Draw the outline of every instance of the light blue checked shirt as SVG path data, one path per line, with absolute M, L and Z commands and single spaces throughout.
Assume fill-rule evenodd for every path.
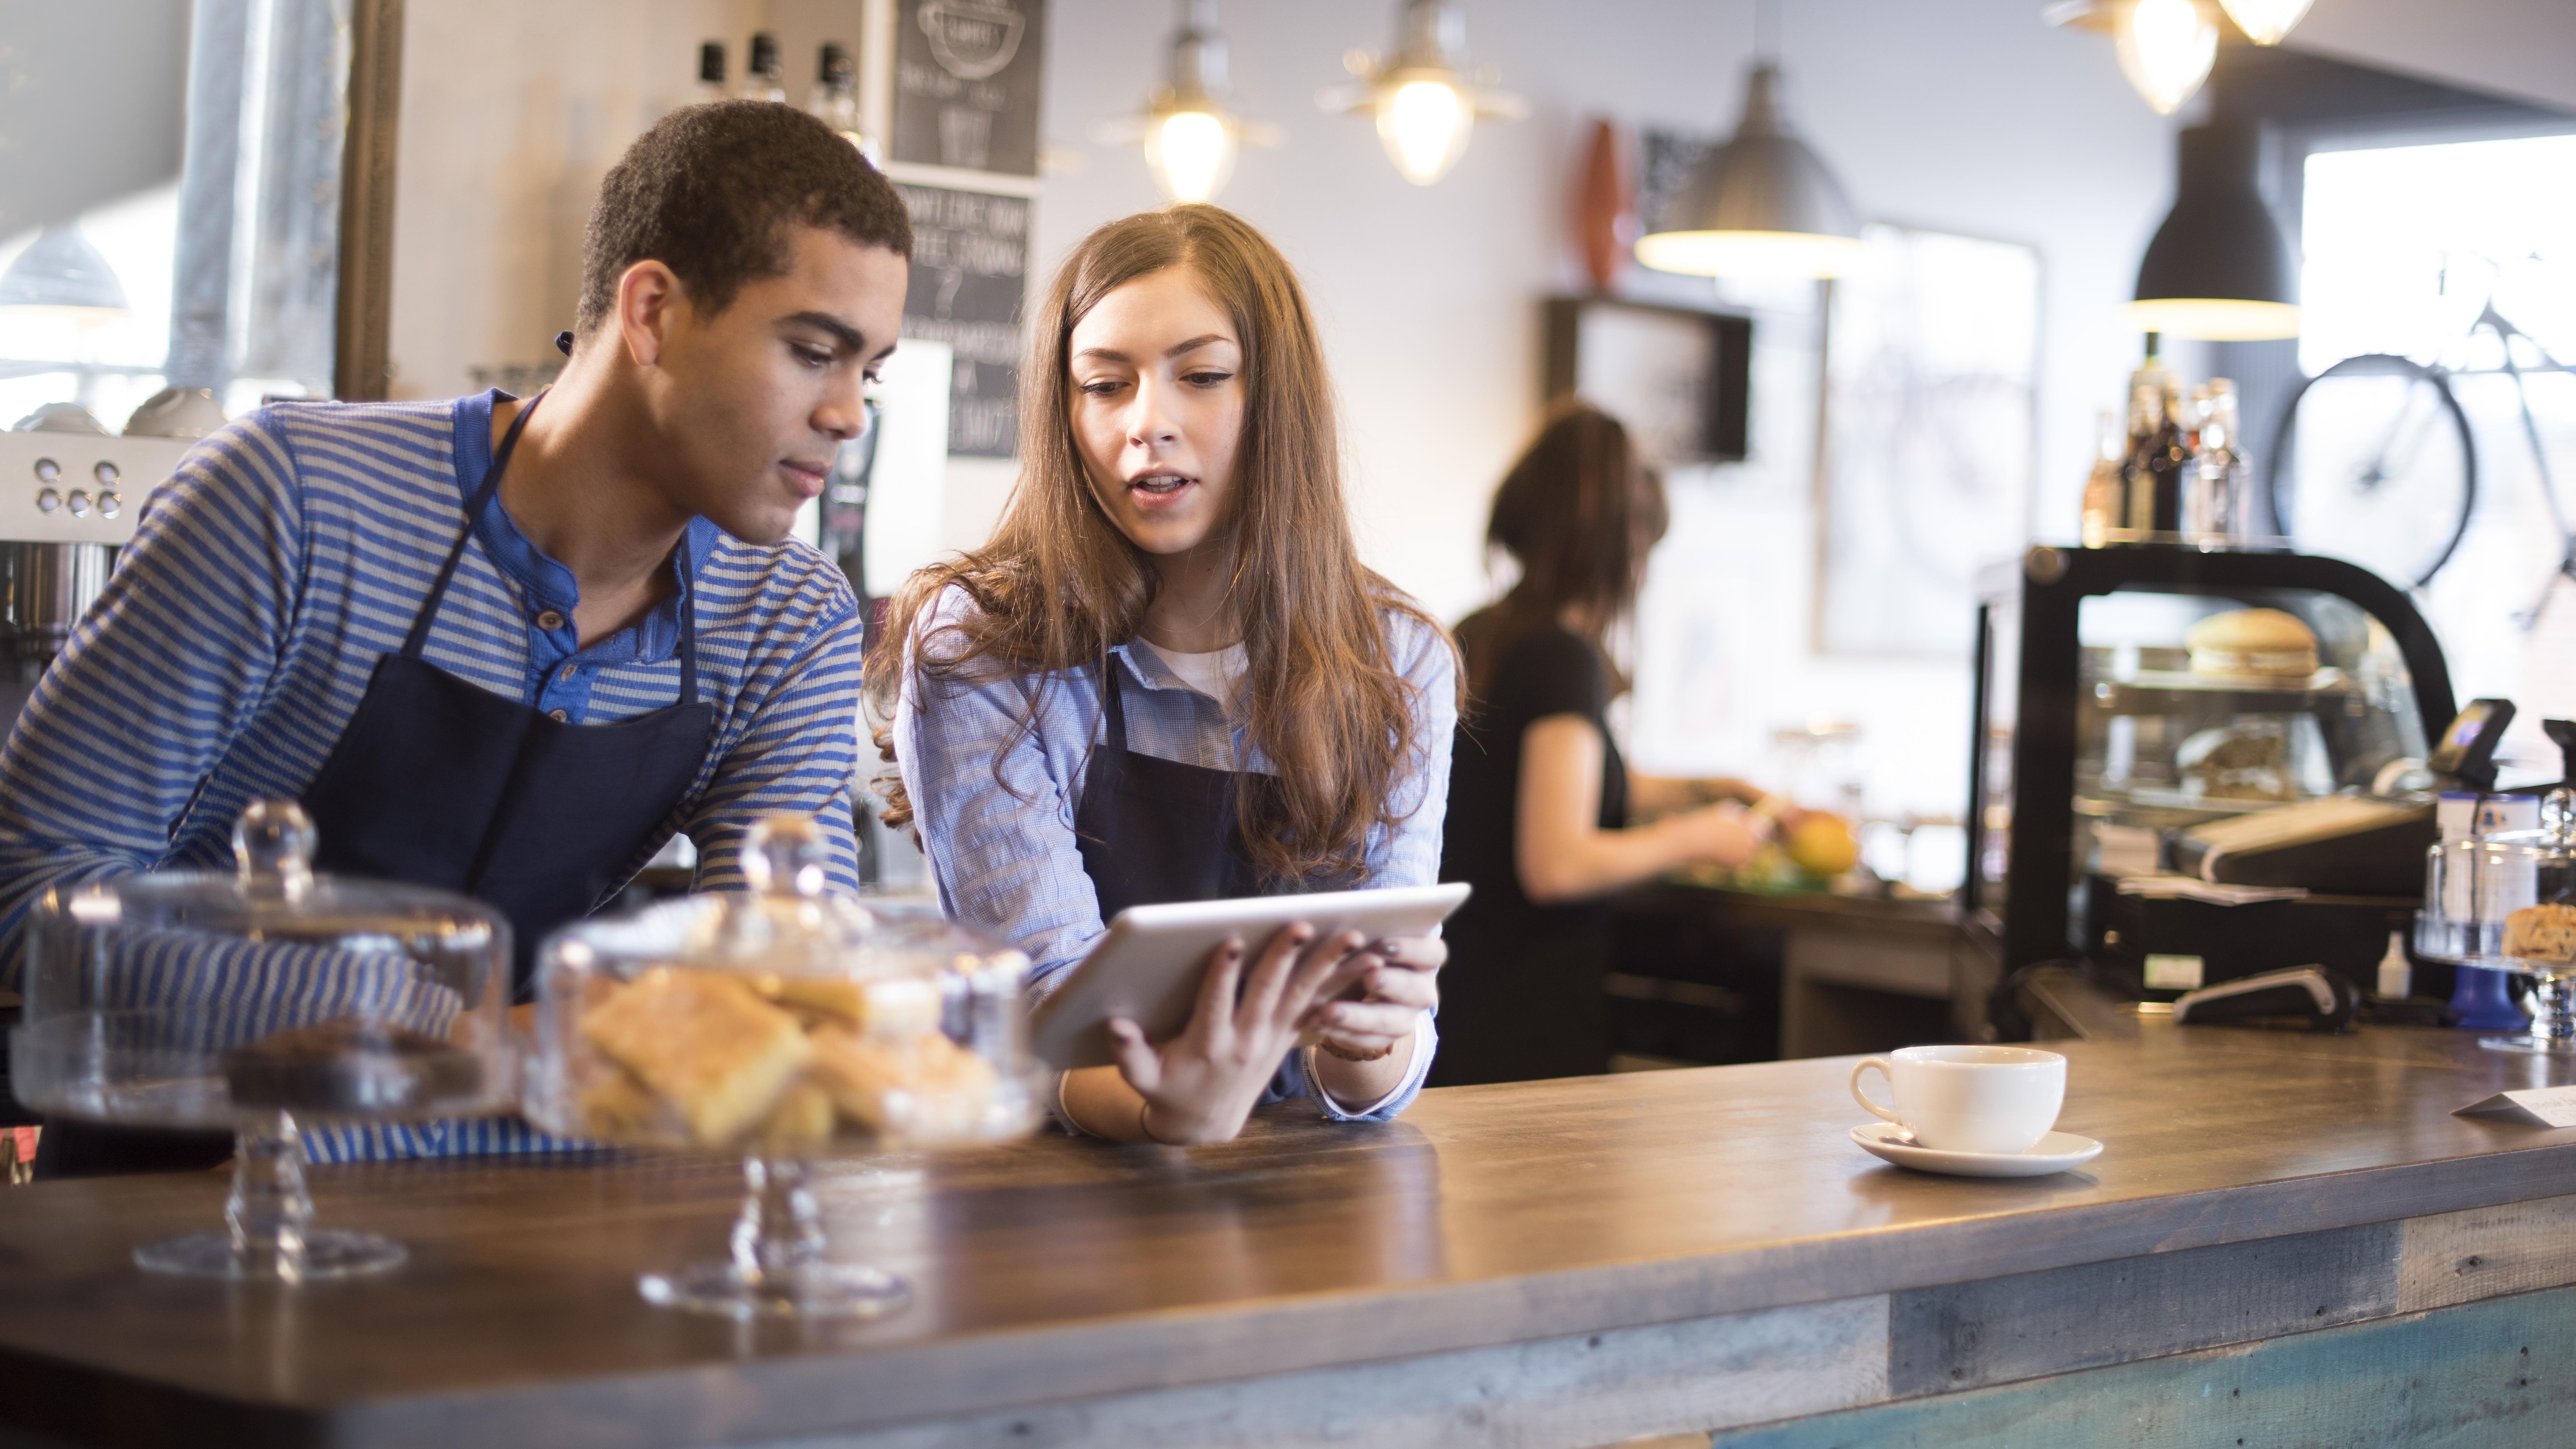
M 1105 735 L 1097 672 L 1086 669 L 1066 674 L 933 682 L 926 697 L 909 669 L 891 722 L 897 761 L 943 909 L 950 918 L 989 930 L 1018 944 L 1034 962 L 1032 979 L 1040 994 L 1083 958 L 1105 932 L 1097 897 L 1081 861 L 1074 826 L 1090 752 Z M 1374 827 L 1365 846 L 1365 876 L 1350 888 L 1394 888 L 1438 883 L 1455 711 L 1454 652 L 1438 631 L 1410 616 L 1389 612 L 1386 623 L 1392 660 L 1414 691 L 1419 757 L 1397 786 L 1396 825 Z M 1125 670 L 1121 691 L 1131 751 L 1214 769 L 1269 770 L 1223 702 L 1194 690 L 1149 646 L 1137 641 L 1113 648 L 1110 667 Z M 1264 1101 L 1307 1095 L 1333 1120 L 1391 1120 L 1417 1097 L 1437 1046 L 1437 1031 L 1427 1013 L 1418 1024 L 1412 1071 L 1394 1094 L 1353 1111 L 1332 1100 L 1316 1082 L 1313 1047 L 1295 1054 Z M 953 586 L 919 624 L 916 640 L 931 639 L 972 604 Z M 1035 729 L 1022 732 L 1033 692 L 1044 696 Z

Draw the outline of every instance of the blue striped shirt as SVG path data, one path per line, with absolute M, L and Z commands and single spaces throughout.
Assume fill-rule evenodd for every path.
M 897 763 L 945 913 L 1017 943 L 1032 960 L 1032 983 L 1041 994 L 1081 960 L 1107 931 L 1073 831 L 1090 753 L 1106 737 L 1098 671 L 1087 668 L 1062 675 L 933 680 L 926 694 L 908 669 L 891 724 Z M 1414 692 L 1416 756 L 1399 779 L 1389 812 L 1397 823 L 1373 827 L 1365 844 L 1363 877 L 1347 889 L 1437 884 L 1455 718 L 1455 653 L 1436 629 L 1392 610 L 1384 616 L 1392 663 Z M 1110 667 L 1123 670 L 1121 697 L 1131 751 L 1218 770 L 1269 769 L 1225 704 L 1193 689 L 1149 646 L 1124 644 L 1112 649 Z M 1436 1031 L 1427 1016 L 1419 1025 L 1411 1075 L 1394 1095 L 1364 1111 L 1344 1111 L 1315 1082 L 1313 1047 L 1297 1054 L 1264 1100 L 1307 1094 L 1335 1120 L 1390 1120 L 1417 1096 L 1437 1045 Z M 952 586 L 916 627 L 915 647 L 939 648 L 939 632 L 973 605 Z M 1023 728 L 1033 696 L 1044 701 L 1033 730 Z
M 105 590 L 43 677 L 0 753 L 0 979 L 17 979 L 29 904 L 52 886 L 142 869 L 228 867 L 232 822 L 253 799 L 302 796 L 357 708 L 380 656 L 399 650 L 490 466 L 493 393 L 432 403 L 276 405 L 247 416 L 197 446 L 149 500 Z M 840 885 L 856 887 L 856 853 L 848 822 L 864 620 L 840 569 L 801 543 L 752 546 L 694 519 L 674 563 L 682 590 L 630 628 L 581 648 L 570 620 L 579 594 L 572 573 L 526 540 L 497 499 L 483 512 L 428 637 L 424 659 L 462 680 L 582 724 L 631 719 L 676 701 L 680 601 L 695 607 L 700 697 L 716 710 L 714 745 L 686 795 L 626 863 L 629 876 L 677 831 L 696 843 L 698 889 L 739 887 L 739 842 L 752 821 L 775 810 L 818 815 Z M 314 1159 L 544 1145 L 515 1118 L 487 1122 L 315 1130 L 305 1140 Z M 277 1025 L 324 1019 L 347 990 L 323 974 L 300 984 L 268 983 Z

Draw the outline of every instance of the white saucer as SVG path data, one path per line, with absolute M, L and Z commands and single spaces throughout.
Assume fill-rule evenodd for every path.
M 1904 1130 L 1891 1123 L 1873 1122 L 1850 1128 L 1850 1138 L 1865 1150 L 1887 1162 L 1910 1169 L 1948 1175 L 1995 1178 L 2039 1176 L 2069 1170 L 2092 1160 L 2104 1149 L 2099 1141 L 2070 1133 L 2051 1131 L 2027 1152 L 2018 1154 L 1939 1151 L 1892 1139 Z

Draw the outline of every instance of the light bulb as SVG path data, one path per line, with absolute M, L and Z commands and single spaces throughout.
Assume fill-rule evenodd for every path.
M 1228 181 L 1238 145 L 1235 131 L 1223 118 L 1203 110 L 1180 110 L 1154 120 L 1147 133 L 1145 150 L 1149 167 L 1163 193 L 1177 202 L 1202 202 L 1210 200 Z
M 2310 7 L 2311 0 L 2221 0 L 2226 12 L 2248 38 L 2258 45 L 2268 46 L 2278 44 L 2300 21 Z
M 2197 91 L 2213 66 L 2218 35 L 2217 28 L 2191 0 L 2138 0 L 2118 21 L 2117 44 L 2120 63 L 2131 84 L 2158 114 L 2171 114 Z
M 1396 86 L 1391 96 L 1382 95 L 1377 106 L 1377 126 L 1385 149 L 1405 177 L 1416 185 L 1427 186 L 1437 182 L 1464 152 L 1473 131 L 1474 106 L 1452 85 L 1442 81 L 1417 79 Z

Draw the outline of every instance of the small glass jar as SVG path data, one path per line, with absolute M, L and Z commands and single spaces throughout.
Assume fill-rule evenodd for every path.
M 642 1275 L 638 1288 L 653 1303 L 740 1318 L 868 1316 L 903 1306 L 911 1292 L 901 1277 L 871 1266 L 834 1262 L 807 1176 L 812 1159 L 991 1145 L 1026 1134 L 1040 1121 L 1041 1075 L 1025 1049 L 1019 1002 L 1029 963 L 1023 954 L 945 921 L 928 908 L 866 903 L 826 888 L 824 843 L 810 819 L 780 815 L 755 824 L 742 856 L 747 891 L 700 894 L 582 923 L 551 936 L 539 952 L 536 1044 L 522 1106 L 532 1121 L 557 1135 L 636 1147 L 741 1153 L 748 1187 L 727 1259 Z
M 2560 787 L 2541 801 L 2539 828 L 2446 840 L 2429 848 L 2425 904 L 2418 916 L 2416 943 L 2419 954 L 2465 966 L 2529 974 L 2536 982 L 2530 1001 L 2534 1017 L 2527 1032 L 2481 1038 L 2481 1044 L 2496 1050 L 2576 1054 L 2576 911 L 2576 795 Z
M 137 1264 L 153 1271 L 289 1282 L 383 1271 L 405 1260 L 401 1245 L 371 1234 L 317 1229 L 302 1172 L 301 1125 L 452 1118 L 506 1110 L 516 1098 L 505 1034 L 512 954 L 508 922 L 495 911 L 459 894 L 312 872 L 316 831 L 293 801 L 254 802 L 234 827 L 235 871 L 145 872 L 52 888 L 34 906 L 27 937 L 23 1018 L 10 1047 L 16 1094 L 48 1114 L 114 1126 L 231 1129 L 237 1136 L 228 1230 L 138 1247 Z

